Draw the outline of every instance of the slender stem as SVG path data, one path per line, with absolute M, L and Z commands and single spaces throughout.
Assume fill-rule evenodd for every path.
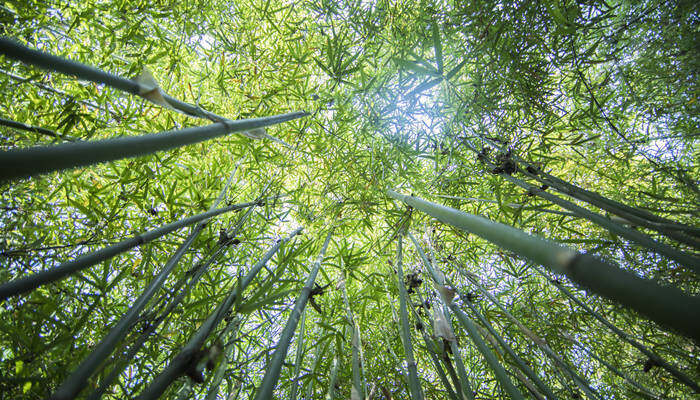
M 328 233 L 318 257 L 315 262 L 307 278 L 306 283 L 298 297 L 278 341 L 272 358 L 266 368 L 266 372 L 254 399 L 259 400 L 271 399 L 275 388 L 278 381 L 282 366 L 301 315 L 305 307 L 313 288 L 316 277 L 319 271 L 334 230 L 332 227 Z
M 113 351 L 118 342 L 123 339 L 149 301 L 162 286 L 167 278 L 202 230 L 206 224 L 199 223 L 171 257 L 162 269 L 117 323 L 112 327 L 108 333 L 93 350 L 69 376 L 63 382 L 51 397 L 52 400 L 73 399 L 85 387 L 88 380 Z M 223 199 L 221 194 L 212 206 L 212 209 Z M 245 205 L 249 207 L 257 202 Z
M 232 121 L 225 121 L 205 126 L 187 128 L 137 136 L 123 137 L 101 140 L 60 144 L 53 146 L 41 146 L 0 152 L 0 181 L 13 180 L 67 169 L 140 156 L 204 141 L 236 132 L 244 131 L 285 122 L 306 116 L 306 112 L 296 112 L 266 117 Z
M 418 313 L 415 306 L 411 304 L 412 313 L 419 324 L 420 322 L 421 329 L 419 329 L 422 335 L 426 347 L 428 351 L 427 352 L 434 364 L 437 373 L 451 399 L 456 400 L 458 399 L 457 394 L 448 379 L 438 357 L 438 351 L 433 340 L 427 335 L 427 326 Z M 453 378 L 453 382 L 457 385 L 459 384 L 458 380 Z M 467 399 L 473 400 L 473 395 L 471 398 L 467 397 Z M 420 301 L 423 301 L 422 297 Z
M 41 68 L 77 77 L 79 79 L 106 85 L 130 94 L 148 98 L 142 94 L 152 90 L 133 80 L 124 78 L 98 69 L 90 66 L 33 49 L 7 38 L 0 38 L 0 53 L 12 59 Z M 218 122 L 227 121 L 228 119 L 204 110 L 197 106 L 181 101 L 170 96 L 161 91 L 161 95 L 168 106 L 185 114 Z
M 445 298 L 443 291 L 439 291 L 443 302 L 447 305 L 468 334 L 490 367 L 501 386 L 510 397 L 515 400 L 524 398 L 522 394 L 513 384 L 504 368 L 500 363 L 492 351 L 487 346 L 472 320 L 463 312 L 449 299 Z M 434 283 L 439 286 L 444 286 L 444 280 L 441 280 L 432 264 L 427 258 L 422 248 L 413 235 L 409 234 L 424 266 L 428 271 Z
M 467 300 L 465 302 L 476 317 L 500 346 L 513 360 L 519 369 L 550 399 L 557 399 L 557 397 L 545 383 L 541 381 L 537 375 L 527 364 L 523 359 L 519 357 L 507 342 L 496 331 L 493 327 L 471 302 Z
M 289 397 L 290 400 L 296 400 L 297 396 L 298 388 L 298 381 L 303 360 L 304 348 L 304 331 L 306 319 L 306 310 L 302 311 L 301 319 L 299 327 L 299 331 L 297 335 L 296 348 L 295 367 L 291 390 Z
M 354 395 L 351 395 L 352 400 L 365 398 L 365 384 L 363 376 L 363 365 L 361 341 L 361 335 L 359 327 L 355 320 L 349 301 L 345 284 L 343 284 L 342 291 L 343 299 L 347 314 L 348 322 L 352 329 L 352 340 L 351 344 L 352 348 L 352 372 L 353 382 L 351 390 L 354 391 Z
M 75 141 L 76 139 L 62 135 L 56 132 L 42 127 L 32 126 L 19 122 L 3 118 L 0 118 L 0 125 L 5 126 L 24 131 L 33 132 L 37 133 L 57 139 L 60 139 L 68 141 Z
M 504 179 L 529 191 L 528 192 L 545 199 L 566 209 L 581 217 L 593 222 L 612 232 L 621 236 L 653 251 L 661 255 L 665 256 L 694 271 L 700 274 L 700 258 L 683 252 L 663 243 L 654 240 L 649 236 L 635 230 L 628 228 L 623 225 L 601 215 L 590 211 L 571 202 L 563 199 L 550 193 L 535 187 L 521 180 L 506 174 L 502 174 Z
M 641 278 L 616 266 L 604 262 L 590 255 L 579 253 L 574 250 L 536 236 L 532 236 L 518 229 L 467 213 L 411 196 L 402 195 L 390 190 L 388 195 L 436 218 L 442 222 L 475 234 L 499 246 L 514 252 L 532 261 L 543 265 L 553 271 L 567 275 L 572 280 L 596 293 L 630 308 L 665 326 L 669 327 L 688 337 L 700 340 L 700 297 L 690 296 L 675 288 L 660 285 L 653 281 Z
M 257 202 L 248 202 L 213 210 L 183 219 L 137 235 L 110 246 L 79 257 L 75 260 L 63 263 L 54 268 L 25 277 L 13 280 L 0 285 L 0 301 L 10 297 L 31 291 L 42 285 L 63 279 L 72 274 L 109 259 L 128 250 L 157 239 L 176 230 L 224 213 L 249 207 L 254 206 Z
M 567 289 L 563 285 L 552 282 L 562 293 L 600 322 L 620 338 L 637 349 L 643 354 L 663 368 L 682 383 L 691 388 L 696 392 L 700 394 L 700 385 L 677 368 L 655 353 L 642 344 L 633 339 L 632 336 L 626 333 L 614 325 L 599 313 L 592 309 L 576 297 Z M 550 279 L 540 268 L 535 265 L 530 266 L 546 279 Z
M 400 233 L 398 236 L 397 258 L 396 267 L 397 280 L 400 302 L 399 307 L 400 325 L 400 333 L 405 353 L 408 372 L 408 381 L 412 400 L 420 400 L 424 399 L 417 372 L 417 365 L 414 358 L 413 349 L 410 332 L 410 327 L 408 319 L 407 306 L 407 295 L 404 283 L 402 252 L 402 236 Z
M 208 317 L 189 341 L 165 368 L 136 399 L 141 400 L 154 400 L 160 397 L 165 391 L 179 376 L 183 374 L 211 333 L 229 311 L 238 297 L 247 287 L 266 264 L 276 253 L 283 244 L 289 241 L 303 229 L 299 227 L 286 238 L 274 244 L 267 252 L 233 288 L 224 300 Z

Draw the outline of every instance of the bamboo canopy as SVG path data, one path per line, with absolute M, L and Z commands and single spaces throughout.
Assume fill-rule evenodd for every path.
M 690 399 L 700 396 L 700 199 L 697 4 L 686 1 L 511 2 L 495 1 L 262 1 L 144 2 L 106 0 L 98 2 L 7 1 L 0 6 L 0 368 L 0 397 L 16 399 L 349 399 L 353 400 L 428 399 Z

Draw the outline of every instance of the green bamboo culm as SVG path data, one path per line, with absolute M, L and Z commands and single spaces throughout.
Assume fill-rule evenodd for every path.
M 297 398 L 298 388 L 299 382 L 298 382 L 302 364 L 304 351 L 304 331 L 306 323 L 306 310 L 305 308 L 303 312 L 302 310 L 301 320 L 299 324 L 299 330 L 297 335 L 296 348 L 295 367 L 289 399 L 292 400 L 296 400 Z
M 246 275 L 235 284 L 227 296 L 211 314 L 206 319 L 188 342 L 161 373 L 142 391 L 136 400 L 157 400 L 173 382 L 183 374 L 193 361 L 193 357 L 198 353 L 210 335 L 231 309 L 239 296 L 250 284 L 260 271 L 278 251 L 283 244 L 291 241 L 303 228 L 298 228 L 286 238 L 275 243 L 249 271 Z
M 467 300 L 466 303 L 473 315 L 475 315 L 482 325 L 495 340 L 498 344 L 511 358 L 515 362 L 517 366 L 537 387 L 548 399 L 556 399 L 558 398 L 552 391 L 538 376 L 536 372 L 531 369 L 523 359 L 519 357 L 511 347 L 498 333 L 488 321 L 477 309 L 472 303 Z
M 63 263 L 54 268 L 25 277 L 13 280 L 0 285 L 0 301 L 24 293 L 31 291 L 42 285 L 63 279 L 72 274 L 109 259 L 128 250 L 152 241 L 176 230 L 227 212 L 238 210 L 256 205 L 258 202 L 249 202 L 216 209 L 180 220 L 134 236 L 115 244 L 82 256 L 75 260 Z
M 504 315 L 527 337 L 545 353 L 553 362 L 556 367 L 565 374 L 584 392 L 589 394 L 591 398 L 598 398 L 594 390 L 586 379 L 573 370 L 571 366 L 565 362 L 563 358 L 551 349 L 547 342 L 525 326 L 509 312 L 507 308 L 500 303 L 495 297 L 482 286 L 478 282 L 475 277 L 468 274 L 460 268 L 455 268 L 463 275 L 470 279 L 480 292 L 499 308 Z
M 567 275 L 570 279 L 593 292 L 626 306 L 659 323 L 696 340 L 700 340 L 700 298 L 687 295 L 677 289 L 660 285 L 652 281 L 644 279 L 590 255 L 580 253 L 556 243 L 531 235 L 512 227 L 412 196 L 406 196 L 390 190 L 386 193 L 391 197 L 430 215 L 442 222 L 472 233 L 544 266 L 555 272 Z
M 527 190 L 528 192 L 540 197 L 571 211 L 577 216 L 588 220 L 595 223 L 613 233 L 619 235 L 648 249 L 675 261 L 696 273 L 700 273 L 700 258 L 676 249 L 670 246 L 655 240 L 645 234 L 633 229 L 629 228 L 602 215 L 588 210 L 573 203 L 531 185 L 524 181 L 507 174 L 501 174 L 504 179 Z
M 400 334 L 406 356 L 406 360 L 408 372 L 408 380 L 411 397 L 412 400 L 421 400 L 424 398 L 417 372 L 417 365 L 414 357 L 410 331 L 410 325 L 408 320 L 407 303 L 408 303 L 406 289 L 404 283 L 402 245 L 402 234 L 398 235 L 397 251 L 396 272 L 399 295 Z
M 416 306 L 411 302 L 411 310 L 416 322 L 420 326 L 419 330 L 423 339 L 424 344 L 427 350 L 428 355 L 432 361 L 438 376 L 444 387 L 450 399 L 455 400 L 459 400 L 455 390 L 449 380 L 440 362 L 440 358 L 434 342 L 428 335 L 425 321 L 421 318 L 420 314 L 416 311 Z M 458 384 L 457 380 L 454 384 Z
M 362 339 L 359 324 L 356 322 L 354 314 L 351 308 L 346 286 L 347 276 L 344 276 L 342 283 L 342 295 L 347 317 L 348 324 L 352 329 L 352 337 L 351 341 L 352 351 L 352 373 L 353 383 L 351 389 L 351 398 L 354 400 L 365 399 L 365 383 L 363 370 Z
M 449 308 L 466 331 L 492 370 L 496 378 L 505 392 L 514 400 L 524 399 L 522 393 L 514 386 L 507 373 L 494 354 L 488 347 L 478 331 L 474 322 L 449 299 L 444 297 L 442 291 L 440 294 L 443 301 Z M 431 262 L 427 258 L 422 248 L 413 235 L 409 233 L 409 236 L 413 243 L 424 267 L 428 270 L 430 276 L 435 284 L 439 286 L 444 286 L 445 282 L 441 282 Z
M 696 393 L 700 393 L 700 385 L 673 365 L 654 352 L 614 325 L 599 313 L 592 309 L 576 297 L 567 289 L 560 284 L 552 282 L 562 293 L 615 334 L 622 340 L 628 343 L 668 372 L 680 382 L 693 389 Z M 545 273 L 540 268 L 535 265 L 530 266 L 546 279 L 549 279 Z
M 39 146 L 23 149 L 0 152 L 0 181 L 6 181 L 105 162 L 140 156 L 201 142 L 229 134 L 282 123 L 306 116 L 307 112 L 294 112 L 267 117 L 220 122 L 200 127 L 195 127 L 130 137 L 124 137 L 93 141 L 66 143 L 53 146 Z
M 318 256 L 298 297 L 282 332 L 279 341 L 275 347 L 275 351 L 271 359 L 266 368 L 266 372 L 254 398 L 256 400 L 264 400 L 271 399 L 275 388 L 279 379 L 280 372 L 289 347 L 301 315 L 305 307 L 313 288 L 316 277 L 320 269 L 333 233 L 334 228 L 331 228 L 328 233 Z

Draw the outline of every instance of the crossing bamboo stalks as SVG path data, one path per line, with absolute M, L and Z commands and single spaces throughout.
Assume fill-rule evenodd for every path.
M 582 188 L 545 172 L 513 154 L 510 158 L 520 164 L 519 172 L 564 194 L 600 208 L 640 226 L 654 230 L 678 241 L 692 246 L 700 249 L 700 228 L 693 227 L 676 222 L 608 198 L 597 193 Z M 482 138 L 501 148 L 502 151 L 508 151 L 499 143 L 495 143 L 482 136 Z M 464 142 L 474 153 L 478 153 L 477 149 L 470 143 Z
M 457 340 L 448 342 L 457 367 L 458 376 L 455 378 L 460 387 L 461 399 L 474 400 L 474 392 L 470 383 L 463 360 L 456 341 Z M 443 311 L 446 317 L 446 321 L 449 326 L 451 332 L 454 332 L 454 328 L 451 321 L 449 307 L 443 303 Z M 421 296 L 419 290 L 418 294 L 422 304 L 427 304 L 425 299 Z M 433 306 L 439 306 L 437 303 Z M 411 234 L 411 239 L 414 239 Z
M 201 222 L 194 227 L 190 234 L 169 259 L 163 268 L 150 283 L 128 310 L 93 350 L 65 380 L 51 397 L 52 400 L 73 399 L 85 387 L 89 378 L 95 373 L 98 368 L 109 356 L 114 350 L 117 344 L 127 333 L 155 293 L 160 289 L 167 278 L 202 230 L 204 229 L 205 224 Z M 222 189 L 218 197 L 212 205 L 211 209 L 215 208 L 222 200 L 232 180 L 235 170 Z M 249 207 L 259 202 L 253 202 L 246 205 Z
M 236 335 L 241 322 L 239 318 L 233 318 L 226 327 L 222 336 L 230 335 L 229 343 L 226 346 L 223 352 L 223 359 L 217 367 L 215 374 L 206 396 L 205 400 L 217 400 L 219 388 L 225 376 L 226 370 L 230 361 L 229 360 L 234 349 L 235 341 L 231 339 Z
M 459 273 L 469 279 L 479 292 L 487 298 L 496 306 L 500 309 L 507 318 L 517 326 L 524 335 L 532 340 L 554 363 L 554 365 L 568 375 L 581 390 L 587 393 L 592 393 L 592 397 L 599 397 L 586 379 L 573 370 L 568 363 L 565 362 L 560 355 L 553 351 L 547 342 L 525 326 L 516 318 L 508 310 L 500 301 L 484 287 L 479 282 L 476 277 L 460 268 L 456 268 Z
M 0 285 L 0 301 L 24 293 L 31 291 L 42 285 L 63 279 L 72 274 L 109 259 L 128 250 L 157 239 L 171 232 L 224 213 L 249 207 L 254 206 L 257 202 L 249 202 L 212 210 L 171 223 L 135 236 L 115 244 L 80 257 L 73 261 L 66 262 L 54 268 L 25 277 L 13 280 Z
M 420 329 L 428 354 L 432 361 L 439 378 L 446 390 L 450 399 L 458 400 L 455 389 L 449 381 L 441 364 L 438 355 L 438 351 L 435 347 L 435 343 L 429 338 L 426 332 L 426 325 L 412 306 L 414 316 L 423 328 Z
M 689 337 L 700 340 L 700 303 L 700 297 L 686 295 L 678 289 L 659 285 L 655 282 L 637 276 L 587 254 L 580 253 L 556 243 L 531 235 L 512 227 L 415 197 L 402 195 L 389 189 L 388 195 L 393 198 L 430 215 L 444 223 L 477 235 L 499 246 L 544 266 L 555 272 L 567 275 L 572 280 L 598 294 L 632 309 L 662 325 L 667 326 Z M 645 292 L 645 296 L 638 295 Z
M 248 286 L 267 263 L 277 252 L 282 245 L 296 236 L 303 228 L 298 228 L 286 238 L 275 243 L 266 253 L 232 289 L 227 296 L 209 316 L 179 353 L 173 359 L 168 365 L 142 392 L 136 399 L 141 400 L 153 400 L 159 398 L 172 383 L 187 370 L 190 365 L 199 361 L 195 359 L 200 352 L 201 348 L 211 333 L 219 324 L 230 310 L 238 297 Z
M 524 399 L 522 393 L 514 386 L 507 373 L 494 354 L 488 347 L 481 336 L 472 320 L 453 303 L 451 298 L 445 298 L 445 290 L 438 290 L 443 301 L 449 308 L 466 331 L 492 370 L 496 378 L 505 392 L 509 395 L 511 399 Z M 430 262 L 427 258 L 422 248 L 413 235 L 409 235 L 423 264 L 428 271 L 434 283 L 438 288 L 445 287 L 444 279 L 440 278 Z
M 603 359 L 599 357 L 592 351 L 581 343 L 568 334 L 560 332 L 563 337 L 572 343 L 583 351 L 589 356 L 597 361 L 632 386 L 639 390 L 639 393 L 646 398 L 654 400 L 659 400 L 662 398 L 641 384 L 607 362 Z
M 599 313 L 589 307 L 575 296 L 567 289 L 563 285 L 552 282 L 561 292 L 620 338 L 635 348 L 673 376 L 680 382 L 693 389 L 696 393 L 700 393 L 700 385 L 677 368 L 655 353 L 642 344 L 633 339 L 632 336 L 626 333 L 614 325 Z M 543 278 L 549 279 L 547 275 L 540 268 L 535 265 L 529 266 L 539 273 Z
M 253 129 L 282 123 L 306 116 L 307 112 L 296 112 L 267 117 L 221 122 L 199 127 L 194 127 L 137 136 L 115 138 L 95 141 L 67 143 L 51 146 L 41 146 L 0 152 L 0 181 L 11 180 L 79 167 L 140 156 L 201 142 L 236 132 L 253 130 Z
M 527 190 L 528 192 L 540 197 L 571 211 L 576 215 L 589 220 L 599 225 L 608 230 L 670 259 L 675 261 L 696 273 L 700 273 L 700 258 L 694 256 L 683 252 L 663 243 L 654 240 L 649 236 L 627 227 L 604 216 L 590 211 L 573 203 L 531 185 L 517 178 L 506 174 L 502 174 L 503 178 L 508 181 Z
M 315 280 L 325 256 L 326 251 L 330 242 L 334 229 L 330 228 L 318 257 L 316 260 L 298 297 L 281 334 L 273 355 L 266 368 L 266 372 L 258 390 L 254 398 L 256 400 L 266 400 L 273 398 L 273 393 L 278 381 L 282 366 L 302 312 L 303 312 L 314 285 Z
M 416 400 L 421 400 L 424 398 L 417 372 L 417 365 L 414 358 L 413 349 L 408 318 L 407 307 L 408 300 L 404 280 L 402 256 L 402 235 L 398 234 L 397 254 L 396 269 L 399 297 L 400 334 L 402 341 L 405 353 L 408 372 L 408 380 L 411 399 Z
M 527 364 L 523 359 L 519 357 L 511 347 L 498 333 L 494 328 L 484 317 L 471 302 L 467 300 L 466 303 L 472 312 L 495 340 L 502 349 L 509 355 L 516 365 L 537 387 L 542 393 L 550 399 L 557 399 L 557 397 L 545 383 L 541 381 L 535 372 Z M 464 298 L 461 293 L 459 297 Z

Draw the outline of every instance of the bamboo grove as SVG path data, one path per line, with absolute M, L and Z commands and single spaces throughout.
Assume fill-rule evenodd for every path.
M 74 2 L 11 0 L 0 5 L 0 398 L 17 399 L 447 399 L 690 399 L 700 394 L 700 166 L 699 130 L 700 6 L 693 1 L 343 1 L 221 0 L 184 2 L 120 0 Z

